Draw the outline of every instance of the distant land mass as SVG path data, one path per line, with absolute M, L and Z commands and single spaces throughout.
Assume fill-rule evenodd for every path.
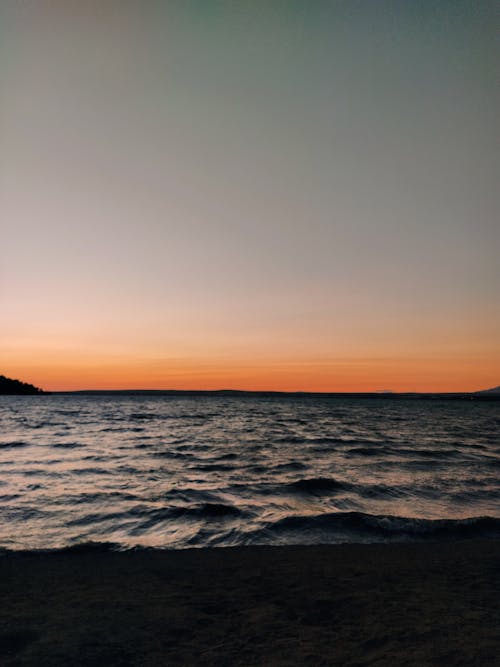
M 0 375 L 0 395 L 27 395 L 40 394 L 44 393 L 43 390 L 28 383 L 23 382 L 16 379 L 10 379 L 3 375 Z
M 475 392 L 394 392 L 390 391 L 364 392 L 334 392 L 270 391 L 225 389 L 217 390 L 185 390 L 167 389 L 163 390 L 149 389 L 130 389 L 108 390 L 102 389 L 98 390 L 80 390 L 57 393 L 85 395 L 136 396 L 177 396 L 181 397 L 196 396 L 249 397 L 307 397 L 320 398 L 324 397 L 341 398 L 356 398 L 398 400 L 404 399 L 409 400 L 413 399 L 472 400 L 500 400 L 500 391 L 492 390 L 486 390 Z
M 477 394 L 484 395 L 496 395 L 500 396 L 500 386 L 476 392 Z
M 334 397 L 378 399 L 423 399 L 470 400 L 500 400 L 500 386 L 473 392 L 398 392 L 387 390 L 368 392 L 320 392 L 298 391 L 269 391 L 228 389 L 212 390 L 142 389 L 91 389 L 48 392 L 60 394 L 127 396 L 201 396 L 250 397 L 254 396 L 263 397 L 283 396 L 296 397 Z M 0 374 L 0 395 L 35 395 L 48 393 L 33 385 Z

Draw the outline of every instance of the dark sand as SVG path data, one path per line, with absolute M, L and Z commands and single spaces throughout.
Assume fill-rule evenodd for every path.
M 483 540 L 458 543 L 390 545 L 353 545 L 314 547 L 266 547 L 205 550 L 29 554 L 8 554 L 0 557 L 0 665 L 378 665 L 466 665 L 491 666 L 500 664 L 500 541 Z

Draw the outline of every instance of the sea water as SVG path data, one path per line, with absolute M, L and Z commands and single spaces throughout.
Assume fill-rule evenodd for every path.
M 54 549 L 82 543 L 112 543 L 126 549 L 135 546 L 174 548 L 263 544 L 302 544 L 457 539 L 475 536 L 500 536 L 500 403 L 461 400 L 375 399 L 304 396 L 105 396 L 52 394 L 40 396 L 0 396 L 0 547 L 7 549 Z

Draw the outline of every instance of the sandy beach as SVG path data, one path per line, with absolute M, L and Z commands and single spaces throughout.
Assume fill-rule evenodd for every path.
M 0 559 L 0 661 L 2 665 L 416 665 L 500 665 L 498 631 L 500 616 L 500 540 L 471 540 L 458 543 L 323 546 L 319 547 L 250 547 L 223 549 L 118 552 L 89 549 L 50 553 L 5 553 Z

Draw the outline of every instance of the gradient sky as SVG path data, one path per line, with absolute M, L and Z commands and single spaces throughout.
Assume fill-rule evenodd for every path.
M 494 2 L 274 1 L 187 2 L 34 0 L 2 3 L 0 14 L 0 372 L 51 389 L 98 388 L 220 388 L 353 391 L 378 390 L 474 390 L 500 384 L 500 232 L 496 176 L 499 162 L 495 131 L 498 103 L 495 39 L 498 17 Z

